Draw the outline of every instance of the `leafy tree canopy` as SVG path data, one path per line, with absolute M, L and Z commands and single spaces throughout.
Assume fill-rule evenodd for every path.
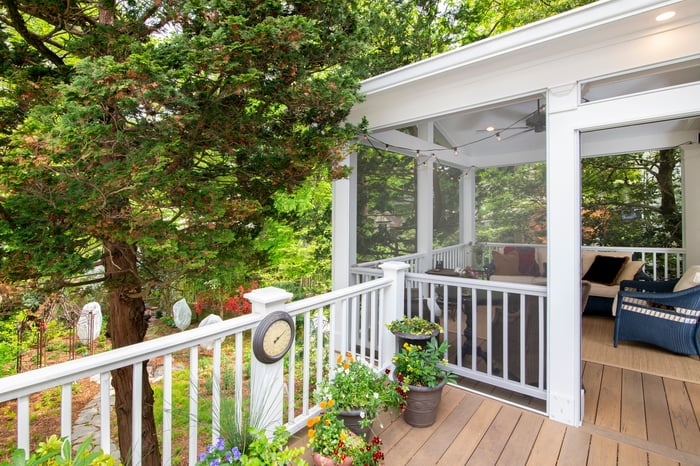
M 120 3 L 97 9 L 93 2 L 19 2 L 3 1 L 3 53 L 12 59 L 3 68 L 3 105 L 7 112 L 0 178 L 3 194 L 0 236 L 3 246 L 1 270 L 4 279 L 49 279 L 56 288 L 75 281 L 74 277 L 100 263 L 107 244 L 127 244 L 137 259 L 129 272 L 148 288 L 160 284 L 161 270 L 201 274 L 246 255 L 243 244 L 257 233 L 276 193 L 299 184 L 320 166 L 335 167 L 342 155 L 337 148 L 354 132 L 342 122 L 356 99 L 357 75 L 347 64 L 362 50 L 349 2 L 269 2 L 223 1 L 214 3 L 184 1 Z

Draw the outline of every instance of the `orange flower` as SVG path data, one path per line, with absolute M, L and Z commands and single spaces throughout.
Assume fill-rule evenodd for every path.
M 327 404 L 329 408 L 332 408 L 334 405 L 334 401 L 335 400 L 332 399 L 328 400 Z
M 324 401 L 323 400 L 320 404 L 320 408 L 322 409 L 326 409 L 327 405 L 328 404 Z
M 320 418 L 321 420 L 320 416 L 316 416 L 314 419 L 314 423 L 316 423 L 320 422 Z
M 330 419 L 325 419 L 325 423 L 326 425 L 330 425 L 331 423 Z
M 308 437 L 312 439 L 313 439 L 315 433 L 314 429 L 309 429 L 308 432 Z
M 344 441 L 346 438 L 346 434 L 343 432 L 341 432 L 340 435 L 340 439 Z
M 341 362 L 343 358 L 342 354 L 341 356 L 340 354 L 337 359 L 337 362 L 338 364 L 341 363 Z
M 314 420 L 313 418 L 309 418 L 307 421 L 307 427 L 311 428 L 314 424 Z
M 349 365 L 346 361 L 343 365 L 343 368 L 347 370 L 349 367 Z

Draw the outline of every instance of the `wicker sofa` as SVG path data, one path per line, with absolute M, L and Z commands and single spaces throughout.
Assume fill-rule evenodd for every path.
M 584 250 L 581 257 L 582 279 L 590 282 L 590 290 L 584 311 L 585 314 L 603 315 L 614 316 L 616 309 L 616 300 L 621 281 L 643 277 L 643 262 L 632 260 L 632 252 L 617 252 Z M 492 252 L 493 261 L 487 268 L 487 273 L 490 280 L 524 284 L 547 285 L 546 247 L 506 247 Z M 599 260 L 595 258 L 602 256 Z

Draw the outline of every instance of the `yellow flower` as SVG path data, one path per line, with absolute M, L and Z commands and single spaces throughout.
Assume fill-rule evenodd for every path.
M 421 350 L 422 350 L 422 346 L 420 345 L 418 345 L 418 349 Z
M 404 342 L 403 347 L 407 349 L 409 349 L 410 345 L 406 342 Z
M 346 438 L 346 434 L 343 432 L 341 432 L 340 435 L 340 439 L 344 441 Z

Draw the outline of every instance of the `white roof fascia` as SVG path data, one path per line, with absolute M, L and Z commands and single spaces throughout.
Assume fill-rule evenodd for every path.
M 556 40 L 562 37 L 666 6 L 682 2 L 684 0 L 601 0 L 601 1 L 578 8 L 462 47 L 388 72 L 363 81 L 360 90 L 362 94 L 369 95 L 429 77 L 434 75 L 466 66 L 539 44 Z

